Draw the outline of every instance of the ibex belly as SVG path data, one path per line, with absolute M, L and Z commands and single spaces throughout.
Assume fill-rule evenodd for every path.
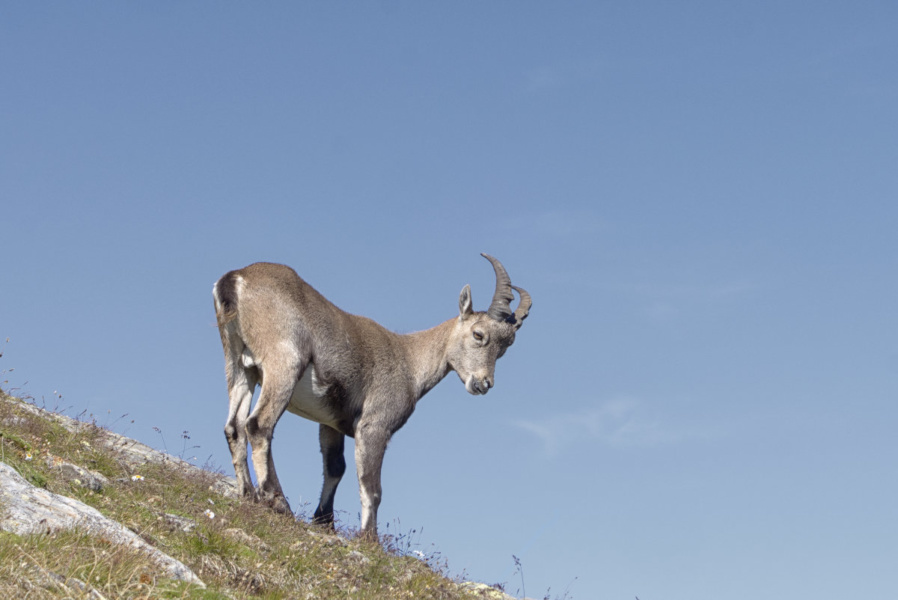
M 317 379 L 313 365 L 309 365 L 294 389 L 290 402 L 287 407 L 288 411 L 304 418 L 336 428 L 337 424 L 337 418 L 327 396 L 328 388 Z

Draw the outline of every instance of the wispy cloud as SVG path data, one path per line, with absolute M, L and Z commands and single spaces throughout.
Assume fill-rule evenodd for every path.
M 539 438 L 543 443 L 547 453 L 554 456 L 569 446 L 585 441 L 596 442 L 617 447 L 666 445 L 704 436 L 695 431 L 690 431 L 671 423 L 666 423 L 643 403 L 635 399 L 624 398 L 607 401 L 591 408 L 577 412 L 557 413 L 540 420 L 519 420 L 512 422 L 515 426 Z
M 706 307 L 734 302 L 759 288 L 756 284 L 743 280 L 726 281 L 703 283 L 615 283 L 600 282 L 596 284 L 599 289 L 616 294 L 628 295 L 644 306 L 644 311 L 647 316 L 656 321 L 666 321 L 677 317 L 684 311 L 697 307 Z
M 562 62 L 549 65 L 541 65 L 529 69 L 523 72 L 526 89 L 531 92 L 537 92 L 547 90 L 551 90 L 592 81 L 596 79 L 609 69 L 608 61 L 593 58 L 577 61 Z
M 755 285 L 746 281 L 733 281 L 699 284 L 671 283 L 602 283 L 598 286 L 609 291 L 628 293 L 647 297 L 694 301 L 698 300 L 711 301 L 726 299 L 756 289 Z

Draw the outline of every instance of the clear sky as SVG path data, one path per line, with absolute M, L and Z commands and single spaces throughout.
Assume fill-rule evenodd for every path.
M 495 281 L 480 251 L 494 254 L 535 300 L 531 315 L 497 369 L 496 386 L 486 397 L 471 397 L 453 374 L 427 396 L 387 450 L 380 523 L 419 535 L 422 552 L 441 551 L 453 573 L 523 591 L 512 556 L 521 559 L 527 596 L 570 595 L 578 600 L 827 599 L 894 597 L 898 588 L 898 243 L 898 5 L 893 2 L 381 2 L 348 3 L 112 2 L 5 2 L 0 9 L 0 332 L 7 385 L 160 448 L 232 469 L 222 430 L 227 406 L 221 348 L 212 313 L 211 285 L 224 272 L 260 260 L 288 263 L 337 305 L 402 333 L 427 328 L 457 314 L 458 293 L 470 282 L 476 308 L 487 308 Z M 288 414 L 275 431 L 275 460 L 293 507 L 313 510 L 322 480 L 316 425 Z M 337 496 L 338 519 L 358 525 L 358 490 L 352 466 Z

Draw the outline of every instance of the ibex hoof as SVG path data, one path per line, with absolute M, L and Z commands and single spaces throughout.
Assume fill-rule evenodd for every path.
M 287 501 L 284 496 L 278 495 L 268 501 L 268 504 L 275 512 L 286 515 L 292 515 L 292 511 Z
M 366 542 L 375 543 L 379 543 L 379 537 L 376 530 L 372 530 L 360 530 L 357 537 L 361 540 Z
M 312 520 L 312 524 L 323 528 L 329 531 L 333 532 L 336 530 L 335 525 L 333 512 L 325 515 L 321 514 L 316 514 Z
M 288 515 L 293 515 L 292 511 L 285 497 L 281 494 L 265 493 L 255 489 L 253 496 L 253 501 L 264 505 L 278 513 Z

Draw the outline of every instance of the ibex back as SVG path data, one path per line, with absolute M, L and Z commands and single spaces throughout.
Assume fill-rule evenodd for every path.
M 474 312 L 469 285 L 460 292 L 458 316 L 428 330 L 404 335 L 393 333 L 368 318 L 345 313 L 326 299 L 287 266 L 262 262 L 225 274 L 212 289 L 223 347 L 230 404 L 225 430 L 241 494 L 265 502 L 280 512 L 291 513 L 276 474 L 271 449 L 274 428 L 285 410 L 319 423 L 319 436 L 324 465 L 324 484 L 314 519 L 332 527 L 334 494 L 345 470 L 344 436 L 353 436 L 362 507 L 362 534 L 376 539 L 376 517 L 381 498 L 381 471 L 384 453 L 390 437 L 407 422 L 418 400 L 454 369 L 470 394 L 485 394 L 494 384 L 495 363 L 512 343 L 532 304 L 528 292 L 511 284 L 509 276 L 499 260 L 484 254 L 494 267 L 497 282 L 492 302 L 487 312 Z M 258 486 L 254 491 L 247 463 L 247 441 L 251 446 Z M 258 401 L 250 413 L 255 386 L 262 385 Z M 513 289 L 521 296 L 518 308 L 512 312 Z

